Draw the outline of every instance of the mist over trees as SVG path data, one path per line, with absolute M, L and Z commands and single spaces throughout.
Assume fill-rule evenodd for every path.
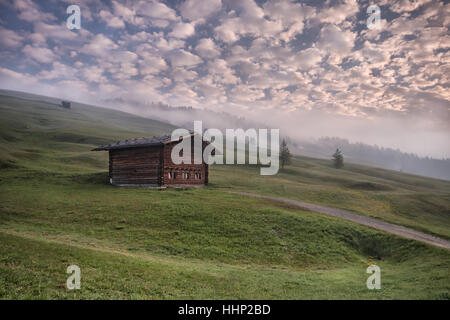
M 375 145 L 370 145 L 362 143 L 351 143 L 346 139 L 334 137 L 324 137 L 312 142 L 292 142 L 295 147 L 296 153 L 315 157 L 327 157 L 338 148 L 345 154 L 348 162 L 372 165 L 388 169 L 442 179 L 450 180 L 450 159 L 435 159 L 428 157 L 420 157 L 411 153 L 406 153 L 396 149 L 382 147 Z
M 338 148 L 345 154 L 347 162 L 371 165 L 398 171 L 442 179 L 450 180 L 450 159 L 441 160 L 428 157 L 420 157 L 415 154 L 402 152 L 398 149 L 386 148 L 375 145 L 371 145 L 363 143 L 350 143 L 347 139 L 343 139 L 338 137 L 324 137 L 314 140 L 309 141 L 292 136 L 285 136 L 281 130 L 280 134 L 284 137 L 286 142 L 291 147 L 290 154 L 296 154 L 329 159 L 330 155 Z M 228 128 L 268 128 L 268 126 L 259 122 L 250 120 L 243 117 L 237 117 L 225 112 L 217 112 L 209 110 L 201 110 L 190 107 L 174 107 L 161 103 L 151 103 L 146 105 L 146 116 L 163 121 L 168 122 L 188 128 L 192 126 L 194 120 L 203 120 L 204 124 L 204 128 L 213 127 L 221 129 Z
M 281 168 L 283 169 L 285 165 L 287 165 L 291 164 L 291 155 L 290 151 L 288 147 L 285 139 L 283 139 L 281 144 L 280 151 L 280 160 Z
M 344 159 L 342 151 L 338 148 L 337 148 L 335 152 L 332 157 L 333 157 L 333 163 L 334 167 L 338 169 L 343 167 L 344 165 Z

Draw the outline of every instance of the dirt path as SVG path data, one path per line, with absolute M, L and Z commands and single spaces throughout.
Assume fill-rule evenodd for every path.
M 277 197 L 265 196 L 251 193 L 235 191 L 230 191 L 231 193 L 280 202 L 317 212 L 337 217 L 380 230 L 406 238 L 415 240 L 450 250 L 450 241 L 431 235 L 402 226 L 389 223 L 376 219 L 367 217 L 352 213 L 349 211 L 344 210 L 295 200 Z

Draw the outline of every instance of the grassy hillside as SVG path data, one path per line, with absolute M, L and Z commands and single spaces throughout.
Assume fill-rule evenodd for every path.
M 259 176 L 259 168 L 246 166 L 228 168 L 224 166 L 217 166 L 212 170 L 211 177 L 212 185 L 216 187 L 244 191 L 251 191 L 256 193 L 300 200 L 350 210 L 356 213 L 380 219 L 389 222 L 406 226 L 448 239 L 450 238 L 450 182 L 404 174 L 397 172 L 354 164 L 347 164 L 341 169 L 336 169 L 331 166 L 331 161 L 300 157 L 294 157 L 292 165 L 279 172 L 277 176 Z
M 97 171 L 105 168 L 106 155 L 90 152 L 93 146 L 127 138 L 165 134 L 171 132 L 175 127 L 161 122 L 143 118 L 119 111 L 73 103 L 72 108 L 68 110 L 59 107 L 56 99 L 53 103 L 41 101 L 54 99 L 27 95 L 26 99 L 7 96 L 2 94 L 15 94 L 14 92 L 0 91 L 0 162 L 0 167 L 13 167 L 18 165 L 39 170 L 55 172 L 76 172 Z
M 348 165 L 342 170 L 333 169 L 327 161 L 299 157 L 276 177 L 261 177 L 257 168 L 248 166 L 212 166 L 210 174 L 211 186 L 199 189 L 168 189 L 164 190 L 112 187 L 107 182 L 107 153 L 89 151 L 96 145 L 120 139 L 161 134 L 173 130 L 169 125 L 119 112 L 75 104 L 71 110 L 62 109 L 48 101 L 42 102 L 0 96 L 0 298 L 102 298 L 139 299 L 186 298 L 309 299 L 313 298 L 364 299 L 415 298 L 448 299 L 450 252 L 393 236 L 349 222 L 271 202 L 227 193 L 233 189 L 292 198 L 339 207 L 450 238 L 450 183 L 361 166 Z M 365 270 L 370 262 L 375 262 L 382 269 L 382 290 L 367 291 Z M 76 263 L 82 270 L 82 290 L 65 290 L 66 267 Z

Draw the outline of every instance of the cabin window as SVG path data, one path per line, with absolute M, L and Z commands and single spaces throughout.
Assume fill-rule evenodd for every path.
M 183 172 L 183 179 L 189 179 L 189 173 L 187 172 Z
M 176 176 L 175 172 L 172 171 L 168 173 L 168 178 L 171 179 L 175 179 L 176 177 Z
M 195 175 L 195 179 L 200 180 L 201 178 L 201 173 L 200 172 L 196 172 Z

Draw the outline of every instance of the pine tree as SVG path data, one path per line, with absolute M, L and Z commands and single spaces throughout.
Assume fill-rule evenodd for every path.
M 333 163 L 336 169 L 337 168 L 342 168 L 344 165 L 344 158 L 342 153 L 340 149 L 338 147 L 333 155 Z
M 285 140 L 283 138 L 281 146 L 280 155 L 281 168 L 283 169 L 285 165 L 289 165 L 291 162 L 291 154 Z

